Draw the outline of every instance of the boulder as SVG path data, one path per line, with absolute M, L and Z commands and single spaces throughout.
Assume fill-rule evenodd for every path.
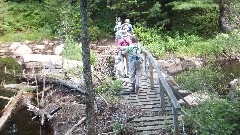
M 38 49 L 42 50 L 45 49 L 46 45 L 35 45 L 35 48 Z
M 30 49 L 27 45 L 23 44 L 24 45 L 20 45 L 15 51 L 12 52 L 17 56 L 22 56 L 28 54 L 32 54 L 32 52 L 31 47 Z
M 58 46 L 54 49 L 54 54 L 57 55 L 61 55 L 63 51 L 64 47 L 64 44 L 62 44 Z
M 22 44 L 19 42 L 14 42 L 10 45 L 9 49 L 12 50 L 14 50 L 21 46 Z
M 209 93 L 205 92 L 194 92 L 194 93 L 187 95 L 189 96 L 184 97 L 185 100 L 191 105 L 199 105 L 200 103 L 205 101 L 211 98 L 209 95 Z M 184 102 L 181 98 L 178 102 L 181 104 L 185 103 Z

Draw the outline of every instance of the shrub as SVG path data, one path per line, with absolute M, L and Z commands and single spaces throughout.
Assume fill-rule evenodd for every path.
M 81 44 L 76 43 L 69 39 L 67 39 L 65 44 L 64 47 L 63 54 L 62 54 L 64 58 L 72 60 L 75 60 L 82 61 L 82 48 Z M 93 51 L 91 51 L 90 54 L 90 62 L 93 66 L 96 62 L 96 53 Z
M 204 91 L 217 92 L 221 93 L 221 89 L 223 89 L 219 87 L 222 87 L 221 83 L 224 77 L 220 72 L 219 69 L 214 68 L 210 65 L 207 65 L 207 66 L 197 69 L 196 68 L 192 68 L 174 77 L 174 78 L 179 85 L 184 89 L 185 89 L 189 90 L 193 92 L 200 91 Z
M 234 135 L 240 131 L 239 125 L 240 113 L 239 109 L 240 105 L 239 102 L 232 101 L 228 101 L 224 99 L 214 99 L 216 100 L 207 101 L 203 103 L 199 106 L 189 109 L 187 109 L 187 113 L 190 115 L 183 118 L 185 124 L 189 126 L 189 128 L 193 130 L 195 133 L 205 135 Z M 202 126 L 199 127 L 197 124 L 192 121 L 193 119 L 200 123 Z
M 20 74 L 22 69 L 21 65 L 16 62 L 15 59 L 14 59 L 10 57 L 6 58 L 0 58 L 0 70 L 3 71 L 4 71 L 6 66 L 7 73 L 8 72 L 12 74 L 15 72 L 15 74 Z
M 108 77 L 103 83 L 102 85 L 97 88 L 97 93 L 102 94 L 105 96 L 108 101 L 113 102 L 118 102 L 120 97 L 119 98 L 119 93 L 122 89 L 122 81 L 118 79 L 113 79 L 110 77 Z

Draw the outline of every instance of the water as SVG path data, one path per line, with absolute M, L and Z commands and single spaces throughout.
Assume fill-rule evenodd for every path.
M 5 124 L 5 125 L 0 132 L 0 135 L 53 135 L 53 129 L 50 128 L 52 127 L 48 125 L 46 126 L 41 126 L 40 122 L 38 121 L 32 121 L 32 117 L 34 117 L 34 115 L 32 112 L 28 111 L 27 112 L 27 107 L 21 106 L 20 106 L 15 110 L 17 111 L 13 112 L 11 117 Z
M 9 98 L 13 96 L 15 93 L 15 92 L 10 91 L 6 90 L 0 86 L 0 96 L 9 97 Z M 8 102 L 9 101 L 5 99 L 1 99 L 0 97 L 0 112 L 3 108 L 4 109 L 5 106 Z M 0 116 L 1 118 L 1 113 Z
M 240 61 L 228 61 L 226 62 L 222 62 L 220 63 L 221 71 L 223 74 L 225 78 L 226 82 L 229 82 L 233 80 L 233 79 L 237 79 L 240 78 Z
M 21 106 L 19 105 L 13 112 L 11 116 L 0 131 L 0 135 L 53 135 L 54 133 L 51 125 L 41 126 L 40 121 L 32 121 L 32 117 L 34 117 L 34 114 L 31 112 L 27 110 L 27 107 Z M 16 84 L 20 83 L 18 77 L 11 74 L 6 74 L 2 71 L 0 71 L 1 76 L 0 77 L 0 84 L 1 82 L 0 89 L 0 96 L 9 97 L 9 98 L 15 95 L 17 93 L 15 92 L 10 90 L 6 90 L 2 85 L 7 84 Z M 8 100 L 0 98 L 0 113 L 5 106 L 8 102 Z M 0 67 L 3 67 L 4 63 L 2 62 L 0 62 Z M 3 114 L 0 114 L 0 118 L 1 116 Z M 11 64 L 9 65 L 13 65 L 15 64 Z M 1 60 L 3 60 L 4 59 L 0 59 Z

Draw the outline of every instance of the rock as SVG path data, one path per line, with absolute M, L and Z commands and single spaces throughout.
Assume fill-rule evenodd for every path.
M 42 50 L 45 49 L 46 45 L 35 45 L 35 48 L 38 49 Z
M 163 68 L 169 67 L 169 63 L 167 61 L 163 60 L 157 60 L 158 64 Z
M 27 54 L 22 56 L 24 62 L 42 62 L 43 60 L 42 54 Z
M 32 54 L 32 52 L 31 48 L 30 48 L 26 45 L 22 44 L 24 45 L 20 45 L 14 52 L 15 55 L 18 56 L 22 56 L 28 54 Z
M 12 50 L 14 50 L 21 46 L 22 44 L 19 42 L 14 42 L 10 45 L 9 49 Z
M 45 68 L 62 68 L 62 63 L 63 65 L 62 58 L 63 57 L 56 55 L 50 55 L 34 54 L 27 54 L 22 56 L 24 62 L 26 63 L 31 62 L 42 63 L 42 67 Z
M 25 64 L 25 68 L 28 69 L 38 69 L 42 67 L 41 64 L 42 66 L 41 62 L 26 62 Z
M 237 79 L 235 79 L 231 81 L 228 85 L 229 88 L 232 89 L 236 89 L 237 88 L 239 84 L 239 80 Z
M 61 55 L 64 48 L 64 44 L 62 44 L 58 46 L 54 49 L 54 54 L 57 55 Z
M 204 101 L 207 101 L 205 100 L 210 99 L 209 93 L 205 92 L 197 92 L 193 93 L 183 98 L 191 105 L 197 105 Z M 178 102 L 181 104 L 185 103 L 184 102 L 181 98 Z
M 49 41 L 48 40 L 44 40 L 43 43 L 44 45 L 48 45 L 49 43 Z
M 56 43 L 50 42 L 52 43 L 49 43 L 50 46 L 52 46 Z
M 53 54 L 53 51 L 51 50 L 46 50 L 45 53 L 49 55 Z

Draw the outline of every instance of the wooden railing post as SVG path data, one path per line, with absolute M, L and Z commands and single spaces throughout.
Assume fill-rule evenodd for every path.
M 144 55 L 144 65 L 143 63 L 144 67 L 143 66 L 144 69 L 145 77 L 148 77 L 148 75 L 147 71 L 148 73 L 147 68 L 147 55 Z
M 178 111 L 180 111 L 173 106 L 172 109 L 173 113 L 173 117 L 174 131 L 174 135 L 179 135 L 180 134 L 179 127 L 178 115 Z
M 150 81 L 150 85 L 151 89 L 154 89 L 154 85 L 153 72 L 153 66 L 150 60 L 149 61 L 149 71 L 150 77 L 149 75 Z
M 164 88 L 159 78 L 158 81 L 160 94 L 160 105 L 163 112 L 165 110 L 165 106 L 164 93 Z
M 181 107 L 178 102 L 171 88 L 165 78 L 162 74 L 162 72 L 158 65 L 156 61 L 151 54 L 152 53 L 147 52 L 149 61 L 149 71 L 150 77 L 149 75 L 151 88 L 152 90 L 154 87 L 153 71 L 153 67 L 158 75 L 158 80 L 157 80 L 160 86 L 159 85 L 160 95 L 161 101 L 160 101 L 162 110 L 163 109 L 165 109 L 164 92 L 170 99 L 170 101 L 172 104 L 173 121 L 174 127 L 174 135 L 178 135 L 180 134 L 179 123 L 178 117 L 178 113 L 181 112 Z

